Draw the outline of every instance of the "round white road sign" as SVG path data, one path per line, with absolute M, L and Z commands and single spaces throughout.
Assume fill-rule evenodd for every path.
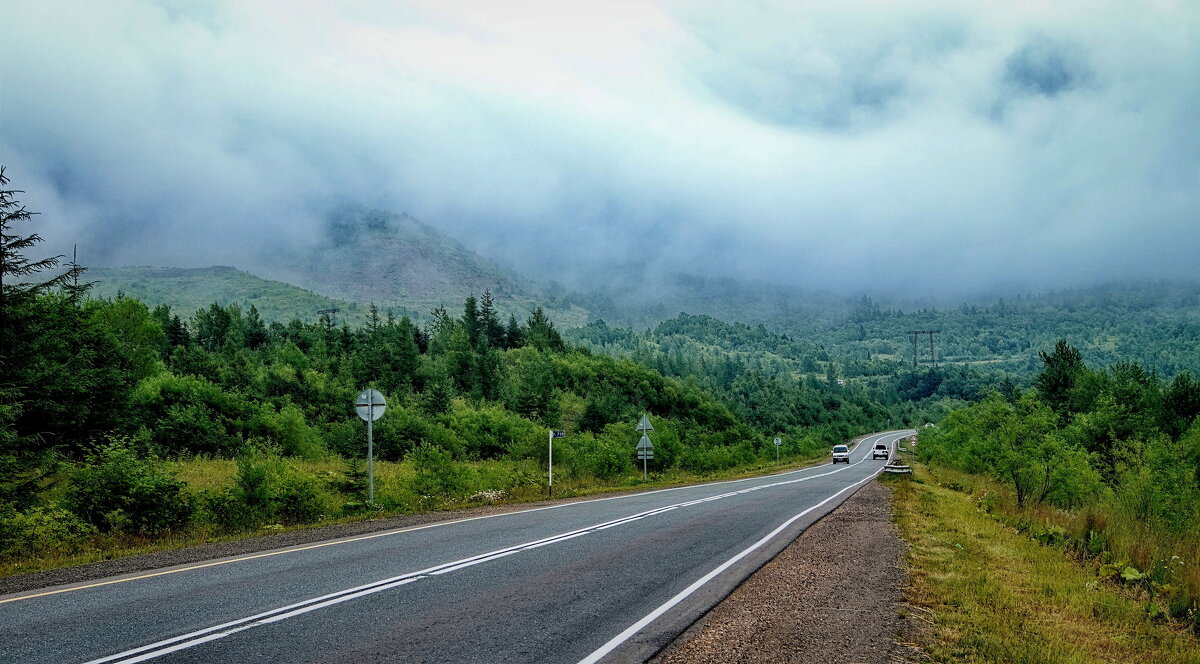
M 355 402 L 355 408 L 359 417 L 365 421 L 374 421 L 379 419 L 384 412 L 386 405 L 384 397 L 379 391 L 372 389 L 367 389 L 360 393 Z

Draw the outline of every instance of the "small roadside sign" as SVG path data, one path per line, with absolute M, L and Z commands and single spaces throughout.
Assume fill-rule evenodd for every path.
M 562 430 L 549 430 L 548 437 L 548 491 L 550 496 L 553 497 L 553 440 L 556 438 L 565 438 L 566 432 Z
M 368 389 L 361 392 L 355 401 L 355 409 L 359 417 L 365 421 L 374 421 L 379 419 L 383 414 L 386 407 L 386 403 L 383 395 L 379 391 L 372 389 Z
M 654 429 L 649 420 L 647 415 L 644 413 L 636 429 L 638 431 L 646 432 L 654 430 Z
M 654 452 L 653 451 L 653 444 L 647 435 L 643 434 L 636 448 L 639 461 L 640 460 L 644 460 L 653 459 Z
M 653 444 L 647 435 L 643 434 L 637 446 L 637 450 L 640 452 L 646 451 L 652 453 L 653 449 Z
M 382 393 L 373 389 L 366 389 L 359 394 L 354 403 L 355 409 L 359 417 L 367 423 L 367 459 L 368 481 L 368 504 L 374 504 L 373 443 L 372 423 L 383 415 L 386 407 L 386 402 Z

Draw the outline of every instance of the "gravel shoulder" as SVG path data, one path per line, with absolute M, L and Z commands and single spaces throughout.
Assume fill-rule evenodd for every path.
M 655 664 L 754 663 L 799 662 L 832 663 L 887 663 L 912 660 L 914 653 L 900 638 L 908 628 L 902 616 L 905 547 L 892 520 L 891 488 L 878 481 L 866 485 L 840 506 L 804 532 L 780 554 L 747 579 L 737 589 L 654 658 Z

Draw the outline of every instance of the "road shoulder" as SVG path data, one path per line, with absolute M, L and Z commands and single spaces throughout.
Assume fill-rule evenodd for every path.
M 896 637 L 904 627 L 901 616 L 904 580 L 903 556 L 905 548 L 894 524 L 889 487 L 878 481 L 869 483 L 824 518 L 814 524 L 651 661 L 662 664 L 756 662 L 891 662 L 906 659 L 910 652 Z

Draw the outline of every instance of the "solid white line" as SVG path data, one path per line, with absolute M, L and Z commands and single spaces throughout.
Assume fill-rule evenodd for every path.
M 773 531 L 720 565 L 702 577 L 666 602 L 632 625 L 583 659 L 579 664 L 594 664 L 624 643 L 635 634 L 692 594 L 697 590 L 740 560 L 764 545 L 797 520 L 835 499 L 836 497 L 873 479 L 881 473 L 882 467 L 863 480 L 842 489 L 816 504 L 802 511 L 782 524 Z M 865 457 L 853 465 L 866 461 Z

